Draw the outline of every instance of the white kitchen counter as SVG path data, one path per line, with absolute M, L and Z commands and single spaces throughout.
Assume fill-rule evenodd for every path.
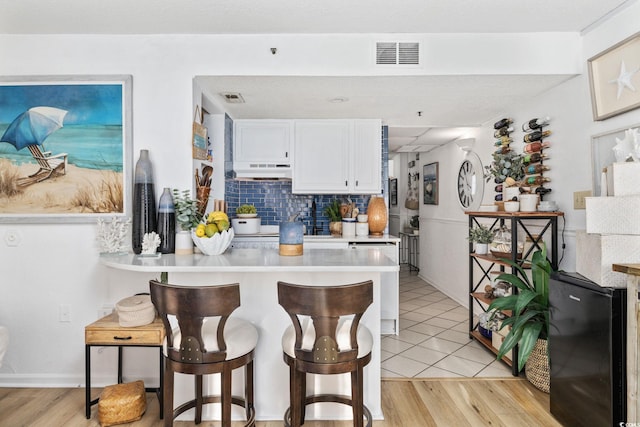
M 277 281 L 321 286 L 352 283 L 368 280 L 374 281 L 374 301 L 361 320 L 372 332 L 374 343 L 371 363 L 364 369 L 365 401 L 375 419 L 382 419 L 380 380 L 380 322 L 381 278 L 383 274 L 399 272 L 399 265 L 377 249 L 354 250 L 350 249 L 305 249 L 303 256 L 279 256 L 277 249 L 231 249 L 219 256 L 192 255 L 162 255 L 161 259 L 144 258 L 131 254 L 100 257 L 101 264 L 121 272 L 113 272 L 112 285 L 115 289 L 132 279 L 121 276 L 133 275 L 135 280 L 139 273 L 169 272 L 169 282 L 173 284 L 191 285 L 240 283 L 241 305 L 233 315 L 249 320 L 259 330 L 259 340 L 255 358 L 255 389 L 257 420 L 280 420 L 289 404 L 289 372 L 282 358 L 281 335 L 291 321 L 277 301 Z M 308 384 L 315 386 L 315 392 L 326 393 L 350 394 L 350 376 L 346 375 L 324 376 L 319 380 L 308 380 Z M 307 411 L 307 419 L 351 419 L 350 407 L 336 404 L 310 405 Z M 191 380 L 178 377 L 175 390 L 177 404 L 192 394 Z M 206 405 L 203 418 L 212 419 L 219 416 L 216 405 Z M 243 382 L 241 371 L 234 373 L 234 394 L 240 394 Z M 217 390 L 218 384 L 215 376 L 204 384 L 211 391 Z M 234 419 L 243 419 L 243 411 L 234 408 Z M 187 412 L 186 419 L 193 415 Z
M 398 237 L 387 234 L 378 237 L 369 235 L 368 236 L 336 237 L 328 235 L 304 235 L 304 242 L 314 242 L 320 240 L 325 241 L 332 241 L 350 243 L 393 243 L 398 244 L 402 240 Z

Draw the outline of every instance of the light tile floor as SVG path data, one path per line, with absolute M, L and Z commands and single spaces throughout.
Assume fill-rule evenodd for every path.
M 382 378 L 401 377 L 426 378 L 441 377 L 511 377 L 511 369 L 505 364 L 496 360 L 495 355 L 474 340 L 470 340 L 468 334 L 468 310 L 460 305 L 420 278 L 403 265 L 400 272 L 400 335 L 384 335 L 381 341 L 381 374 Z

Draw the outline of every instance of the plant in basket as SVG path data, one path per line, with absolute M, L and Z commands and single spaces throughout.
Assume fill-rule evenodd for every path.
M 537 387 L 544 391 L 548 392 L 548 355 L 546 355 L 546 342 L 549 331 L 549 282 L 551 271 L 551 265 L 547 257 L 546 246 L 543 245 L 541 250 L 536 251 L 533 255 L 531 263 L 531 281 L 527 276 L 520 265 L 509 260 L 501 260 L 517 269 L 519 275 L 505 273 L 498 276 L 498 280 L 506 281 L 519 290 L 517 294 L 493 299 L 487 310 L 511 311 L 511 317 L 507 317 L 502 323 L 501 329 L 507 327 L 511 328 L 503 341 L 496 358 L 500 359 L 518 344 L 518 369 L 521 370 L 527 363 L 527 378 Z M 546 366 L 546 391 L 529 377 L 528 369 L 531 355 L 543 353 L 547 356 L 543 362 Z M 538 346 L 544 346 L 545 351 L 533 351 Z

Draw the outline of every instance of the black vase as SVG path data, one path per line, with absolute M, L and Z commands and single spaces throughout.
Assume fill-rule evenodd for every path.
M 159 249 L 160 253 L 166 254 L 175 253 L 175 237 L 176 231 L 175 227 L 176 221 L 175 212 L 175 208 L 172 195 L 169 188 L 164 188 L 163 192 L 160 198 L 158 208 L 158 219 L 157 223 L 159 236 L 161 241 Z
M 149 153 L 146 149 L 140 151 L 140 155 L 135 167 L 134 182 L 133 207 L 132 232 L 132 245 L 134 254 L 140 254 L 142 250 L 142 242 L 145 234 L 157 231 L 157 214 L 152 165 L 149 159 Z

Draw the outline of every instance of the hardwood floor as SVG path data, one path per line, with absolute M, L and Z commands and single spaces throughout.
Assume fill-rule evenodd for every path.
M 382 390 L 384 421 L 374 421 L 374 427 L 483 426 L 519 426 L 552 427 L 561 425 L 549 414 L 549 396 L 537 390 L 525 378 L 507 378 L 485 379 L 476 378 L 452 379 L 395 379 L 382 381 Z M 0 388 L 0 427 L 99 426 L 96 405 L 92 410 L 92 419 L 86 420 L 84 414 L 84 388 L 67 389 Z M 127 425 L 137 427 L 159 427 L 163 425 L 158 416 L 158 402 L 154 393 L 147 393 L 148 403 L 147 411 L 141 420 Z M 350 421 L 333 421 L 309 422 L 304 427 L 344 427 L 352 425 Z M 281 420 L 256 422 L 257 427 L 278 427 L 283 425 Z M 200 425 L 205 427 L 218 426 L 218 422 L 204 421 Z M 180 427 L 194 426 L 194 422 L 175 422 Z M 234 427 L 244 425 L 236 421 Z

